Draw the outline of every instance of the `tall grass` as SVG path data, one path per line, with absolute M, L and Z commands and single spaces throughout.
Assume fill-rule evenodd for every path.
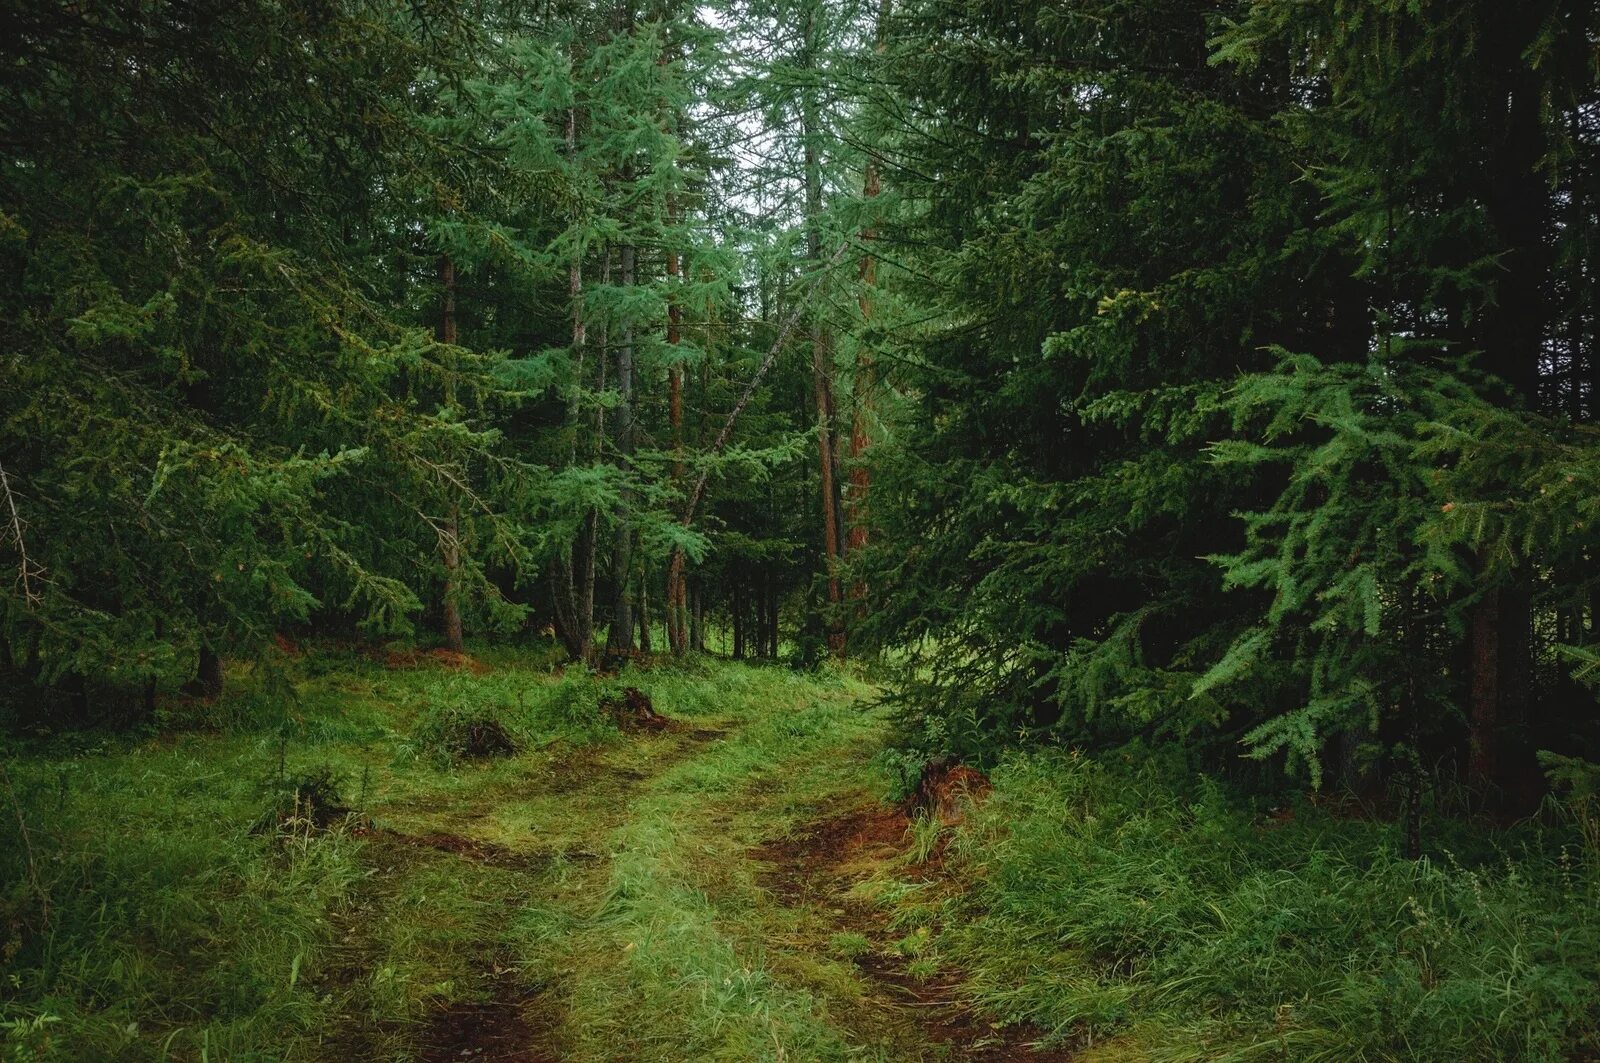
M 429 666 L 395 670 L 355 653 L 319 650 L 287 663 L 286 674 L 236 668 L 227 698 L 215 706 L 177 700 L 163 710 L 158 731 L 132 735 L 86 732 L 0 741 L 6 786 L 0 788 L 0 1058 L 24 1060 L 291 1059 L 313 1057 L 332 1030 L 400 1024 L 413 1020 L 427 1004 L 465 990 L 459 977 L 470 915 L 497 889 L 476 868 L 441 868 L 442 854 L 413 854 L 375 898 L 368 843 L 341 824 L 313 832 L 272 829 L 296 777 L 342 778 L 345 804 L 382 806 L 470 788 L 430 764 L 407 764 L 406 751 L 427 742 L 427 720 L 449 705 L 499 715 L 527 745 L 592 743 L 614 733 L 595 710 L 596 692 L 590 677 L 558 678 L 541 659 L 524 668 L 509 658 L 492 674 L 476 676 Z M 412 895 L 426 900 L 397 924 L 371 907 L 402 908 Z M 347 938 L 359 916 L 362 956 Z
M 994 795 L 957 838 L 953 850 L 971 890 L 949 903 L 941 950 L 972 974 L 978 999 L 1009 1019 L 1031 1021 L 1065 1038 L 1090 1041 L 1120 1035 L 1134 1039 L 1154 1059 L 1181 1061 L 1569 1060 L 1600 1048 L 1600 867 L 1574 834 L 1532 824 L 1504 833 L 1439 823 L 1430 854 L 1421 861 L 1405 860 L 1392 826 L 1337 816 L 1306 803 L 1272 811 L 1250 807 L 1206 782 L 1176 784 L 1158 769 L 1061 755 L 1015 755 L 996 772 Z
M 246 742 L 179 741 L 108 755 L 33 760 L 10 766 L 15 801 L 0 828 L 0 935 L 4 940 L 0 961 L 7 983 L 0 998 L 12 1059 L 129 1060 L 172 1058 L 246 1059 L 311 1032 L 328 1019 L 329 1003 L 307 990 L 331 934 L 330 911 L 345 902 L 362 872 L 353 840 L 338 830 L 310 845 L 283 844 L 274 833 L 250 833 L 262 812 L 261 772 L 270 755 Z
M 832 729 L 856 719 L 840 706 L 862 692 L 845 677 L 694 661 L 603 678 L 519 651 L 487 651 L 488 674 L 451 670 L 425 658 L 395 668 L 356 651 L 317 648 L 272 670 L 235 667 L 226 700 L 210 705 L 174 699 L 145 733 L 80 732 L 0 742 L 0 1059 L 24 1061 L 413 1059 L 420 1023 L 443 1006 L 484 996 L 486 972 L 521 953 L 516 975 L 530 996 L 563 976 L 536 960 L 545 953 L 570 963 L 569 940 L 637 945 L 626 959 L 627 985 L 579 982 L 597 1006 L 632 1007 L 603 1019 L 635 1030 L 641 1004 L 662 1021 L 662 1043 L 720 1045 L 768 1045 L 775 1027 L 784 1044 L 833 1043 L 812 1025 L 807 1000 L 776 985 L 716 930 L 717 913 L 674 862 L 698 857 L 707 837 L 728 846 L 720 825 L 696 823 L 709 793 L 730 793 L 786 755 L 824 745 Z M 681 725 L 664 734 L 623 736 L 598 702 L 635 685 Z M 450 726 L 458 720 L 491 720 L 515 740 L 515 756 L 481 761 L 451 755 Z M 432 832 L 469 834 L 528 858 L 507 868 L 467 859 L 414 840 Z M 303 821 L 298 781 L 309 779 L 360 815 L 320 830 Z M 773 1008 L 777 1020 L 738 1018 L 727 1036 L 716 1025 L 748 1008 Z M 671 787 L 650 801 L 639 792 L 669 770 Z M 821 699 L 835 704 L 814 716 L 796 711 Z M 600 894 L 607 898 L 598 922 L 587 918 Z M 688 1017 L 699 1033 L 672 1032 Z

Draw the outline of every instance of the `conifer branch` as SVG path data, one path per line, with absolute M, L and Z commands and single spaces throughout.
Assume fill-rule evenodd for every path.
M 712 456 L 720 453 L 727 445 L 737 420 L 776 361 L 805 312 L 809 309 L 819 291 L 822 278 L 845 257 L 853 245 L 848 241 L 842 243 L 825 265 L 814 276 L 805 297 L 798 302 L 781 324 L 778 334 L 727 416 L 709 451 Z M 711 470 L 707 467 L 702 469 L 686 502 L 680 522 L 685 529 L 691 526 L 700 503 L 703 499 Z M 681 547 L 674 547 L 674 557 L 681 553 Z
M 0 491 L 4 496 L 7 505 L 9 518 L 6 539 L 17 551 L 19 557 L 18 570 L 25 604 L 32 611 L 42 600 L 42 593 L 34 587 L 36 581 L 43 582 L 44 569 L 31 560 L 28 554 L 24 534 L 25 523 L 20 515 L 8 475 L 4 467 L 0 464 Z

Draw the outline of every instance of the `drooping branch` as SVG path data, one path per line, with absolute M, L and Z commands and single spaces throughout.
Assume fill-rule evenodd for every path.
M 30 610 L 37 606 L 42 599 L 42 592 L 36 589 L 36 581 L 43 581 L 44 570 L 29 558 L 24 533 L 25 523 L 20 515 L 8 475 L 4 467 L 0 464 L 0 494 L 4 495 L 7 508 L 8 527 L 5 538 L 17 551 L 19 559 L 18 565 L 19 577 L 25 603 Z

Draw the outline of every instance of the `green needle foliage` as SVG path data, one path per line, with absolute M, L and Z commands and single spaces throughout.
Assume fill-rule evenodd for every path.
M 997 9 L 932 2 L 898 8 L 884 69 L 890 87 L 867 103 L 902 200 L 886 225 L 900 256 L 890 284 L 924 312 L 897 336 L 892 442 L 876 456 L 877 548 L 859 566 L 874 594 L 864 633 L 903 662 L 901 689 L 922 745 L 981 756 L 1017 739 L 1112 745 L 1131 739 L 1180 742 L 1205 765 L 1238 773 L 1238 753 L 1257 759 L 1256 784 L 1298 779 L 1370 792 L 1386 779 L 1416 790 L 1424 771 L 1470 782 L 1488 800 L 1528 809 L 1540 789 L 1535 749 L 1594 756 L 1595 699 L 1575 682 L 1564 649 L 1596 640 L 1595 418 L 1600 417 L 1589 284 L 1595 144 L 1586 116 L 1598 89 L 1585 5 L 1237 4 L 1026 4 Z

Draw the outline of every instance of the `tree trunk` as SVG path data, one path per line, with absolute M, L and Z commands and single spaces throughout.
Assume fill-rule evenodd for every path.
M 839 462 L 834 443 L 833 348 L 825 311 L 818 309 L 813 315 L 811 334 L 814 395 L 818 428 L 818 446 L 823 517 L 823 557 L 827 572 L 830 613 L 828 625 L 828 641 L 831 652 L 840 659 L 845 655 L 846 645 L 840 608 L 842 598 L 839 571 L 843 541 L 838 472 Z M 819 109 L 814 86 L 806 86 L 802 100 L 804 152 L 805 207 L 807 222 L 807 257 L 813 269 L 822 269 L 821 236 L 822 187 L 819 142 L 821 135 Z M 808 7 L 805 30 L 805 67 L 815 72 L 817 65 L 817 2 Z
M 639 649 L 642 654 L 649 654 L 653 652 L 653 644 L 649 606 L 649 570 L 646 566 L 641 573 L 639 584 L 638 606 L 639 628 Z
M 449 650 L 459 653 L 464 651 L 463 629 L 459 603 L 460 533 L 459 502 L 452 498 L 441 541 L 445 573 L 441 607 L 441 632 L 446 646 Z M 437 337 L 440 343 L 454 346 L 457 341 L 456 316 L 456 276 L 452 260 L 446 255 L 439 258 L 439 270 L 443 296 Z M 454 405 L 454 386 L 447 376 L 446 405 Z
M 593 644 L 593 596 L 597 514 L 592 508 L 586 514 L 581 528 L 567 555 L 554 562 L 551 579 L 557 630 L 571 660 L 587 660 Z M 581 252 L 575 252 L 568 268 L 568 293 L 571 317 L 571 345 L 574 364 L 574 379 L 567 413 L 572 432 L 568 460 L 569 467 L 577 467 L 582 417 L 582 393 L 586 383 L 587 321 L 583 306 L 583 258 Z M 566 127 L 566 146 L 569 158 L 576 157 L 577 108 L 568 108 Z M 604 373 L 604 351 L 600 362 Z
M 580 627 L 586 632 L 584 659 L 589 661 L 594 654 L 596 578 L 597 574 L 599 515 L 592 507 L 588 512 L 581 541 L 582 549 L 578 564 L 578 606 Z M 608 381 L 609 324 L 602 319 L 599 335 L 599 348 L 596 360 L 598 375 L 597 391 L 604 392 Z M 597 402 L 591 459 L 597 462 L 603 457 L 606 428 L 604 405 Z M 601 285 L 609 285 L 611 278 L 611 248 L 608 244 L 602 249 Z
M 1551 264 L 1546 238 L 1551 197 L 1539 168 L 1544 153 L 1538 84 L 1521 57 L 1532 28 L 1508 10 L 1508 21 L 1492 48 L 1506 68 L 1511 83 L 1501 140 L 1491 148 L 1485 197 L 1486 212 L 1502 252 L 1492 305 L 1484 311 L 1480 342 L 1484 367 L 1507 383 L 1530 410 L 1540 408 L 1540 358 L 1548 325 L 1545 287 Z M 1469 774 L 1475 786 L 1488 790 L 1501 782 L 1502 763 L 1497 747 L 1502 727 L 1523 717 L 1531 674 L 1531 602 L 1526 573 L 1516 573 L 1483 596 L 1470 619 L 1471 648 Z
M 860 286 L 859 307 L 863 324 L 863 334 L 857 341 L 850 443 L 850 491 L 848 497 L 848 555 L 855 555 L 869 543 L 869 500 L 871 475 L 865 459 L 870 445 L 869 422 L 874 409 L 875 389 L 875 363 L 872 345 L 865 333 L 870 330 L 874 309 L 877 261 L 870 248 L 876 235 L 875 228 L 870 226 L 861 233 L 862 244 L 868 249 L 862 257 L 859 274 Z M 864 173 L 863 196 L 870 202 L 880 196 L 881 184 L 877 158 L 869 154 Z M 892 0 L 880 0 L 875 31 L 875 51 L 880 57 L 884 50 Z M 850 595 L 861 611 L 866 594 L 866 586 L 858 580 L 851 585 Z
M 767 577 L 764 571 L 760 574 L 754 593 L 754 631 L 756 646 L 754 656 L 765 659 L 768 655 L 768 633 L 769 623 L 767 590 L 766 585 Z
M 632 631 L 633 621 L 630 593 L 634 530 L 632 512 L 633 492 L 625 477 L 619 493 L 620 506 L 614 535 L 611 572 L 614 597 L 612 621 L 607 642 L 607 653 L 627 655 L 633 651 Z M 631 476 L 631 458 L 634 448 L 633 399 L 634 370 L 633 325 L 631 320 L 623 319 L 617 354 L 616 447 L 625 476 Z M 633 286 L 635 278 L 635 248 L 625 243 L 619 250 L 620 283 L 625 288 Z M 631 167 L 625 167 L 624 180 L 631 178 Z
M 224 689 L 224 675 L 222 659 L 218 653 L 209 645 L 202 643 L 199 648 L 196 677 L 191 685 L 191 690 L 198 696 L 209 700 L 219 698 Z
M 669 288 L 666 338 L 672 363 L 669 368 L 669 391 L 668 412 L 673 452 L 672 481 L 681 487 L 685 479 L 683 417 L 683 369 L 677 358 L 677 348 L 681 340 L 681 310 L 677 289 L 681 271 L 679 256 L 675 248 L 668 248 L 665 265 Z M 681 552 L 675 552 L 667 569 L 664 599 L 665 628 L 670 650 L 673 654 L 681 656 L 687 648 L 684 608 L 684 564 Z M 669 221 L 674 213 L 670 200 L 668 209 Z
M 690 639 L 692 647 L 695 651 L 703 653 L 705 651 L 703 601 L 703 590 L 699 576 L 694 579 L 691 594 L 691 608 Z
M 768 645 L 767 656 L 775 661 L 779 655 L 779 602 L 776 586 L 776 579 L 770 571 L 767 575 L 766 586 L 768 622 Z
M 741 582 L 734 582 L 730 598 L 730 609 L 732 629 L 732 655 L 734 660 L 742 660 L 745 655 L 745 638 L 742 587 Z
M 1496 745 L 1500 721 L 1501 695 L 1500 671 L 1501 649 L 1500 590 L 1488 591 L 1473 612 L 1470 630 L 1471 664 L 1469 694 L 1469 748 L 1468 779 L 1474 787 L 1485 788 L 1491 786 L 1497 778 Z

